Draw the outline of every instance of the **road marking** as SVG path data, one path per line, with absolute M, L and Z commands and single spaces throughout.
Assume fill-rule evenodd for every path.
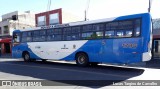
M 14 65 L 19 66 L 28 67 L 37 68 L 50 69 L 62 70 L 69 71 L 80 72 L 93 74 L 104 75 L 108 75 L 106 76 L 110 75 L 109 76 L 121 77 L 126 78 L 126 77 L 130 77 L 132 76 L 128 76 L 124 75 L 126 76 L 113 74 L 106 73 L 108 74 L 104 73 L 91 72 L 79 70 L 69 69 L 56 68 L 46 67 L 37 66 L 25 65 L 18 64 L 4 63 L 0 63 L 3 64 Z

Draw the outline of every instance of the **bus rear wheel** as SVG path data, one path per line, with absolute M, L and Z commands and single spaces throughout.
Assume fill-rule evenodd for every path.
M 31 61 L 29 53 L 24 53 L 23 58 L 25 62 L 27 62 Z
M 89 61 L 88 56 L 84 53 L 80 53 L 76 55 L 76 64 L 79 66 L 83 66 L 83 67 L 88 65 Z
M 42 59 L 41 58 L 42 62 L 47 62 L 47 59 Z

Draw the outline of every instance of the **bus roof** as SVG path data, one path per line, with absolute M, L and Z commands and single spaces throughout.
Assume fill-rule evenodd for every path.
M 56 28 L 67 27 L 71 26 L 84 25 L 89 24 L 100 23 L 113 21 L 120 20 L 130 19 L 134 18 L 132 19 L 137 18 L 141 18 L 143 15 L 143 17 L 146 16 L 150 16 L 150 14 L 148 13 L 139 13 L 141 14 L 136 14 L 123 16 L 108 18 L 101 19 L 95 20 L 85 21 L 81 21 L 68 23 L 55 25 L 46 26 L 40 27 L 31 28 L 20 30 L 18 31 L 25 31 L 38 30 L 43 29 Z

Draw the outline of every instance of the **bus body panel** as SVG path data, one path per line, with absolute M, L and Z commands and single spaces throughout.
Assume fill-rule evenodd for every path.
M 142 45 L 142 39 L 140 38 L 129 38 L 125 39 L 121 38 L 123 39 L 111 39 L 97 40 L 93 40 L 87 41 L 89 40 L 81 41 L 74 41 L 49 42 L 39 42 L 25 43 L 21 44 L 21 47 L 17 46 L 19 50 L 23 50 L 22 51 L 14 52 L 15 53 L 20 54 L 16 57 L 22 57 L 22 55 L 23 51 L 28 51 L 32 59 L 45 59 L 64 60 L 68 61 L 72 60 L 75 60 L 75 54 L 78 52 L 83 52 L 87 53 L 90 62 L 99 62 L 118 63 L 130 63 L 141 62 L 142 57 L 142 53 L 143 53 L 141 49 Z
M 83 50 L 83 51 L 87 53 L 89 57 L 89 61 L 92 62 L 100 62 L 117 63 L 132 63 L 141 62 L 142 56 L 142 52 L 143 54 L 141 47 L 142 49 L 142 39 L 140 38 L 132 39 L 134 38 L 130 38 L 126 39 L 118 39 L 112 40 L 114 39 L 98 40 L 92 40 L 88 41 L 85 45 L 80 48 L 80 50 L 75 51 L 78 52 L 79 52 Z M 66 59 L 71 58 L 74 60 L 74 57 L 75 53 L 72 54 L 64 58 L 64 60 L 68 60 Z
M 29 47 L 28 49 L 28 45 L 25 43 L 23 43 L 19 46 L 14 46 L 12 49 L 12 57 L 15 58 L 22 58 L 23 54 L 23 52 L 28 52 L 31 58 L 36 59 L 40 59 L 40 57 L 38 57 Z

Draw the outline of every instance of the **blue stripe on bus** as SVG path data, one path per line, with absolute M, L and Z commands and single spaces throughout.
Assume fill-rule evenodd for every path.
M 88 55 L 90 63 L 91 62 L 100 62 L 117 63 L 130 63 L 141 62 L 142 56 L 143 50 L 142 52 L 141 46 L 142 48 L 142 39 L 140 38 L 123 38 L 119 39 L 109 39 L 103 40 L 103 43 L 102 40 L 91 40 L 89 41 L 85 44 L 79 49 L 70 55 L 60 60 L 74 60 L 75 56 L 76 53 L 79 52 L 86 52 Z M 123 46 L 121 45 L 125 43 L 133 44 L 137 44 L 137 48 L 131 47 L 125 48 L 121 47 Z M 102 44 L 106 43 L 105 44 L 105 45 Z

